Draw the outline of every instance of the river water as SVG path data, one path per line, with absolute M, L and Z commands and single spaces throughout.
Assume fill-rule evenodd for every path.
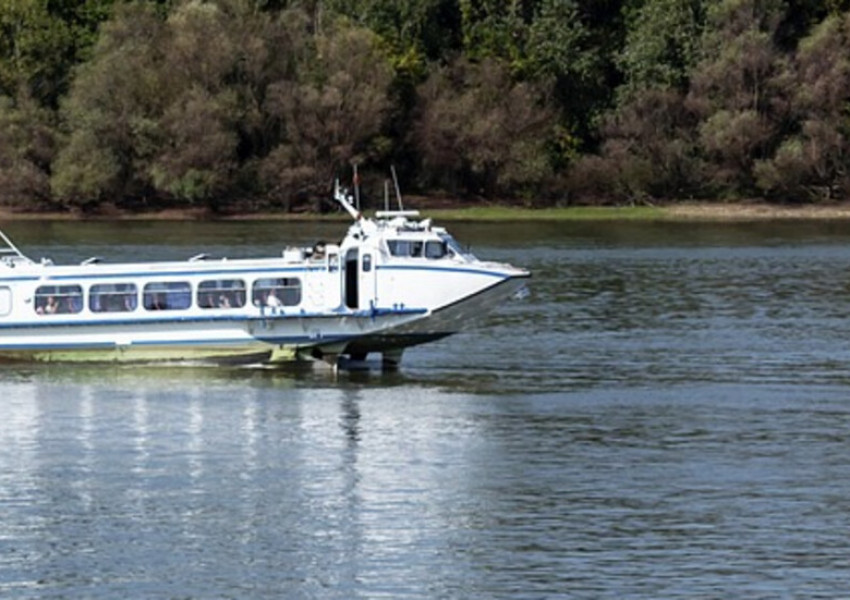
M 155 367 L 0 366 L 0 597 L 7 598 L 795 598 L 838 598 L 850 594 L 850 224 L 682 224 L 575 223 L 496 226 L 457 225 L 451 228 L 476 254 L 532 268 L 531 296 L 503 307 L 468 333 L 408 351 L 398 373 Z M 96 255 L 109 259 L 187 257 L 200 252 L 233 256 L 278 252 L 286 243 L 338 238 L 343 225 L 251 223 L 23 223 L 4 228 L 28 254 L 64 262 Z

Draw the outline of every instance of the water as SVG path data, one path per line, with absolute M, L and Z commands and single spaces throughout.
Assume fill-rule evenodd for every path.
M 0 597 L 9 598 L 846 598 L 850 560 L 850 353 L 850 229 L 844 224 L 681 225 L 608 223 L 519 226 L 459 226 L 451 228 L 481 256 L 507 260 L 533 269 L 532 296 L 504 307 L 474 331 L 408 351 L 400 372 L 270 371 L 208 368 L 0 366 Z M 5 228 L 30 255 L 79 260 L 94 255 L 112 258 L 263 254 L 293 240 L 336 239 L 341 226 L 238 223 L 125 223 L 117 224 L 19 223 Z

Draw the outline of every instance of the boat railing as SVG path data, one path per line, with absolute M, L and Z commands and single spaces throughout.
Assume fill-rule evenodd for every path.
M 401 217 L 402 218 L 412 218 L 421 216 L 419 210 L 383 210 L 381 211 L 376 211 L 375 216 L 379 219 L 385 219 L 389 220 Z
M 0 262 L 6 266 L 13 267 L 19 263 L 31 264 L 33 262 L 20 251 L 8 237 L 4 232 L 0 231 Z

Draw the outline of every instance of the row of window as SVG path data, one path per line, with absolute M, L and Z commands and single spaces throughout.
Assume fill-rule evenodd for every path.
M 387 240 L 387 246 L 391 255 L 405 257 L 423 257 L 433 259 L 438 259 L 442 258 L 448 254 L 448 248 L 446 242 L 437 240 L 424 242 L 420 241 L 402 240 Z
M 99 313 L 132 312 L 138 308 L 140 298 L 137 285 L 133 283 L 93 284 L 88 290 L 88 307 L 91 312 Z M 238 279 L 204 281 L 198 284 L 195 296 L 195 304 L 201 309 L 236 309 L 245 306 L 248 293 L 245 281 Z M 151 282 L 142 287 L 141 306 L 148 311 L 186 310 L 192 306 L 192 285 L 187 282 Z M 35 312 L 39 314 L 72 314 L 81 312 L 84 306 L 84 295 L 82 285 L 72 284 L 68 285 L 43 285 L 37 288 L 34 299 Z M 301 303 L 302 292 L 300 278 L 267 278 L 256 280 L 250 288 L 252 305 L 272 307 L 295 306 Z

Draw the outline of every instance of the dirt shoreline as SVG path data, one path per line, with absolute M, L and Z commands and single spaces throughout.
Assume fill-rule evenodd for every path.
M 759 220 L 850 220 L 850 204 L 785 206 L 754 203 L 746 203 L 726 204 L 688 203 L 679 205 L 672 205 L 661 208 L 666 216 L 673 219 L 736 221 Z
M 571 220 L 571 213 L 584 219 L 592 219 L 595 213 L 601 218 L 635 218 L 637 211 L 642 211 L 638 219 L 680 221 L 724 221 L 735 222 L 781 220 L 850 220 L 850 203 L 828 205 L 773 205 L 755 202 L 722 204 L 706 203 L 687 203 L 649 207 L 586 207 L 547 209 L 529 209 L 507 206 L 453 206 L 425 201 L 414 205 L 427 217 L 429 212 L 437 213 L 440 220 L 466 220 L 472 215 L 481 220 Z M 318 214 L 314 213 L 288 213 L 267 211 L 252 213 L 215 214 L 203 209 L 171 209 L 147 212 L 134 212 L 113 210 L 96 214 L 84 214 L 76 212 L 21 212 L 0 207 L 0 222 L 67 220 L 117 221 L 130 220 L 196 221 L 237 220 L 324 221 L 347 220 L 348 216 L 341 213 Z M 486 216 L 476 212 L 483 208 L 489 209 Z M 589 216 L 586 211 L 593 211 Z

